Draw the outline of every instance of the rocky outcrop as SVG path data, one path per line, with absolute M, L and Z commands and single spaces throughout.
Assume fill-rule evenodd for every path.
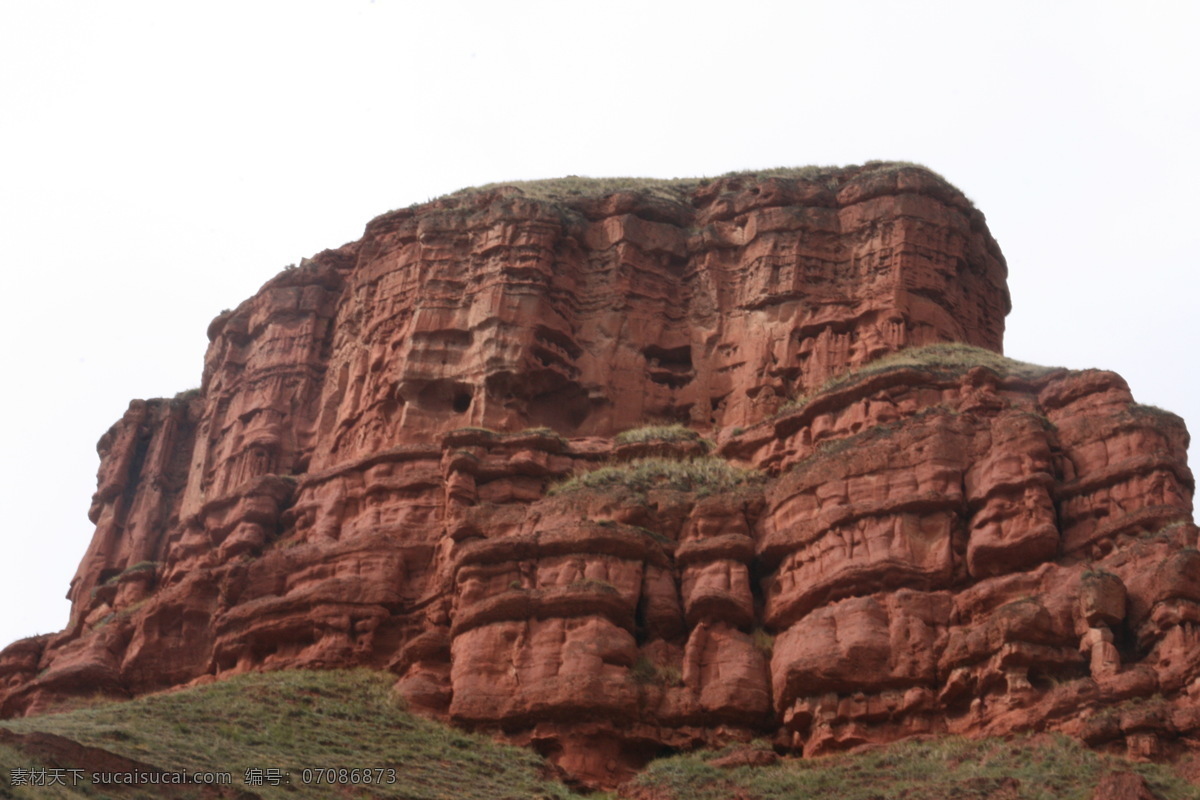
M 125 696 L 249 670 L 364 665 L 395 672 L 397 692 L 415 709 L 531 745 L 583 780 L 610 785 L 662 750 L 767 736 L 781 749 L 813 753 L 918 734 L 1062 730 L 1094 744 L 1117 743 L 1142 757 L 1166 754 L 1200 729 L 1194 684 L 1199 675 L 1200 571 L 1183 421 L 1137 403 L 1116 374 L 1030 367 L 999 356 L 1008 304 L 1004 262 L 980 215 L 959 192 L 922 167 L 875 165 L 659 184 L 598 193 L 574 181 L 469 191 L 372 220 L 362 239 L 283 272 L 247 302 L 213 320 L 201 389 L 169 400 L 137 401 L 101 440 L 94 539 L 71 586 L 72 622 L 61 634 L 21 641 L 0 652 L 0 713 L 33 714 L 86 693 Z

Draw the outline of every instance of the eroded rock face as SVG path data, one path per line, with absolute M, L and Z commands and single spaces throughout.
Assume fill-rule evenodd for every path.
M 469 193 L 375 219 L 362 239 L 276 276 L 254 297 L 213 321 L 202 389 L 170 400 L 137 401 L 101 440 L 94 538 L 71 586 L 72 622 L 61 634 L 20 641 L 0 652 L 0 712 L 30 714 L 96 691 L 120 697 L 248 670 L 363 665 L 391 670 L 411 708 L 532 745 L 583 780 L 609 786 L 660 751 L 767 735 L 780 747 L 812 753 L 915 734 L 1061 729 L 1092 743 L 1121 742 L 1138 755 L 1159 756 L 1200 729 L 1200 567 L 1183 421 L 1137 404 L 1116 374 L 1032 368 L 998 356 L 1008 304 L 1004 263 L 978 212 L 956 191 L 925 169 L 880 165 L 795 177 L 726 177 L 704 185 L 545 200 L 514 188 Z M 670 431 L 617 436 L 646 423 L 682 423 L 715 443 Z M 715 492 L 705 469 L 752 469 Z M 551 487 L 603 467 L 610 481 Z

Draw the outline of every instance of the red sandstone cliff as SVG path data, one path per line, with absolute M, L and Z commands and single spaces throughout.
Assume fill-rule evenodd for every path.
M 583 182 L 470 191 L 374 219 L 361 239 L 276 276 L 253 298 L 213 321 L 201 390 L 169 400 L 137 401 L 100 441 L 101 466 L 91 515 L 97 532 L 71 586 L 72 622 L 62 634 L 19 641 L 0 653 L 0 713 L 35 713 L 78 693 L 124 696 L 250 669 L 363 665 L 389 669 L 412 707 L 535 745 L 579 776 L 609 784 L 661 749 L 761 735 L 807 753 L 925 732 L 995 733 L 1048 728 L 1154 755 L 1199 733 L 1200 575 L 1183 423 L 1174 415 L 1137 405 L 1118 375 L 1035 368 L 999 357 L 1008 302 L 1003 259 L 980 214 L 961 194 L 924 168 L 883 164 L 595 193 Z M 680 423 L 698 434 L 672 429 L 627 433 L 648 423 Z

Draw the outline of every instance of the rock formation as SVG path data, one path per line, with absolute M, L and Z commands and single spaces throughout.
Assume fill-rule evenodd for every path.
M 63 633 L 19 641 L 0 653 L 0 714 L 32 714 L 96 691 L 123 697 L 249 670 L 362 665 L 395 672 L 396 691 L 416 710 L 532 745 L 584 780 L 610 785 L 662 751 L 767 736 L 782 750 L 815 753 L 915 734 L 1062 730 L 1095 745 L 1116 743 L 1141 756 L 1166 756 L 1200 733 L 1200 567 L 1183 421 L 1135 402 L 1119 375 L 1021 365 L 999 355 L 1008 303 L 1005 263 L 978 210 L 934 173 L 907 164 L 875 165 L 612 187 L 579 179 L 467 191 L 372 220 L 361 239 L 281 272 L 248 301 L 212 321 L 201 389 L 170 399 L 136 401 L 101 440 L 94 538 L 71 585 L 72 618 Z

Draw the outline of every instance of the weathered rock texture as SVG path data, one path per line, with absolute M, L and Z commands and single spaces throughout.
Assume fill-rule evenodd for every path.
M 371 221 L 362 239 L 277 275 L 254 297 L 213 321 L 201 390 L 169 400 L 137 401 L 101 440 L 94 539 L 71 585 L 72 621 L 63 633 L 20 641 L 0 653 L 0 712 L 30 714 L 86 693 L 125 696 L 246 670 L 361 665 L 390 669 L 411 707 L 531 744 L 583 779 L 610 784 L 661 750 L 764 735 L 805 754 L 932 731 L 973 734 L 1052 729 L 1155 757 L 1200 734 L 1200 568 L 1183 422 L 1173 415 L 1135 404 L 1125 382 L 1110 372 L 1034 368 L 999 357 L 1008 302 L 1004 262 L 980 215 L 958 191 L 924 168 L 879 164 L 595 193 L 586 182 L 480 189 Z M 646 423 L 681 423 L 717 444 L 673 431 L 616 437 Z M 578 481 L 550 494 L 556 482 L 606 467 L 607 481 Z M 735 477 L 717 487 L 704 470 Z

